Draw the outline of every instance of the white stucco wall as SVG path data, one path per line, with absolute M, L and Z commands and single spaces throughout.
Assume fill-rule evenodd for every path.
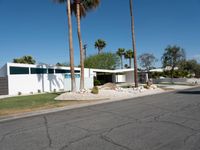
M 126 78 L 126 83 L 134 83 L 134 72 L 132 71 L 130 72 L 125 72 Z
M 64 75 L 60 74 L 56 75 L 52 74 L 45 74 L 41 75 L 31 74 L 29 75 L 9 75 L 8 78 L 9 91 L 9 95 L 17 95 L 19 91 L 20 92 L 23 94 L 30 94 L 31 92 L 36 93 L 37 93 L 39 89 L 42 92 L 49 92 L 54 90 L 55 89 L 57 90 L 55 91 L 64 90 Z
M 0 68 L 0 77 L 6 77 L 7 75 L 7 65 L 4 65 L 4 66 Z
M 71 79 L 69 79 L 65 78 L 65 74 L 57 73 L 59 74 L 54 73 L 56 74 L 37 74 L 17 75 L 8 75 L 9 95 L 16 95 L 20 92 L 23 94 L 29 94 L 32 92 L 37 94 L 39 89 L 42 92 L 50 92 L 55 90 L 58 91 L 70 91 L 71 89 Z M 90 71 L 90 69 L 85 69 L 85 73 L 84 71 L 85 77 L 85 88 L 88 89 L 93 87 L 93 77 Z M 76 78 L 76 84 L 77 90 L 79 89 L 80 85 L 80 78 Z

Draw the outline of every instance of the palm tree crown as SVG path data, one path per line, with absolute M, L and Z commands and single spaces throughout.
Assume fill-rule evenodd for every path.
M 98 54 L 102 53 L 102 51 L 106 46 L 106 42 L 104 40 L 100 39 L 98 39 L 95 43 L 95 48 L 99 49 L 98 50 Z
M 79 7 L 80 14 L 80 18 L 85 17 L 86 17 L 87 13 L 88 12 L 92 10 L 93 10 L 99 6 L 100 2 L 100 0 L 73 0 L 72 4 L 71 2 L 72 13 L 76 14 L 74 15 L 77 16 L 77 13 L 76 4 L 80 4 L 80 9 Z
M 123 57 L 125 53 L 125 49 L 123 48 L 119 48 L 116 53 L 120 58 L 121 64 L 121 69 L 123 69 Z
M 129 49 L 131 50 L 128 50 L 126 51 L 124 56 L 125 56 L 126 59 L 129 59 L 129 67 L 131 68 L 132 67 L 132 63 L 131 62 L 132 58 L 134 58 L 134 55 L 133 50 Z

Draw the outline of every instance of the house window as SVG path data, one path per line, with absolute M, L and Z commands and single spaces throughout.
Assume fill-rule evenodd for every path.
M 10 67 L 10 73 L 11 75 L 18 74 L 29 74 L 29 68 L 27 67 Z
M 54 69 L 48 69 L 48 74 L 54 74 Z
M 59 69 L 55 69 L 55 73 L 70 73 L 70 70 Z
M 75 73 L 80 73 L 80 70 L 75 70 Z
M 41 68 L 31 68 L 31 74 L 46 74 L 47 73 L 47 69 Z

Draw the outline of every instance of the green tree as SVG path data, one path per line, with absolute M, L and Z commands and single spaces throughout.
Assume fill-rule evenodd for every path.
M 153 68 L 156 61 L 157 61 L 155 56 L 153 54 L 145 53 L 143 55 L 142 53 L 139 57 L 139 61 L 142 68 L 144 68 L 148 73 L 149 71 L 149 70 Z
M 101 53 L 103 54 L 93 55 L 92 55 L 88 57 L 87 58 L 85 61 L 85 67 L 90 68 L 105 69 L 114 69 L 119 66 L 119 61 L 120 61 L 118 56 L 116 54 L 112 53 Z
M 136 71 L 138 71 L 137 67 L 138 69 L 137 64 L 137 56 L 136 45 L 135 34 L 134 27 L 135 29 L 134 25 L 134 21 L 133 8 L 133 0 L 129 0 L 130 12 L 131 20 L 131 24 L 132 38 L 133 51 L 134 63 L 134 75 L 135 87 L 138 87 L 138 72 Z
M 71 91 L 74 92 L 76 91 L 75 73 L 74 66 L 74 53 L 73 42 L 72 27 L 71 12 L 71 1 L 69 0 L 54 0 L 55 2 L 63 4 L 63 3 L 65 4 L 66 2 L 66 6 L 68 21 L 68 32 L 69 42 L 70 58 L 70 63 L 71 79 Z
M 195 76 L 196 78 L 200 78 L 200 64 L 198 64 L 195 71 Z
M 61 66 L 65 67 L 69 67 L 70 65 L 70 63 L 63 62 L 63 63 L 58 62 L 56 65 L 57 66 L 59 66 L 63 67 Z
M 185 71 L 189 72 L 190 75 L 195 74 L 196 77 L 199 77 L 200 69 L 200 64 L 196 61 L 198 60 L 192 59 L 190 60 L 184 60 L 179 63 L 179 67 L 181 71 Z
M 101 0 L 73 0 L 72 7 L 72 13 L 73 11 L 76 17 L 77 23 L 77 30 L 79 43 L 80 55 L 80 65 L 81 69 L 80 90 L 84 89 L 84 51 L 82 42 L 81 29 L 81 18 L 86 16 L 87 12 L 95 8 L 99 5 L 100 1 Z
M 125 53 L 125 49 L 123 48 L 119 48 L 116 53 L 120 58 L 121 65 L 121 69 L 123 69 L 123 57 Z
M 161 59 L 162 61 L 162 63 L 164 68 L 169 67 L 170 67 L 171 79 L 173 79 L 173 76 L 175 67 L 177 67 L 180 62 L 184 60 L 185 60 L 185 54 L 184 49 L 180 48 L 182 47 L 174 46 L 168 46 L 165 50 L 163 55 Z M 173 80 L 172 81 L 173 83 Z
M 153 66 L 156 61 L 156 59 L 154 55 L 153 54 L 145 53 L 143 55 L 142 53 L 139 57 L 139 59 L 141 67 L 145 69 L 146 72 L 147 70 L 146 77 L 146 82 L 150 81 L 149 80 L 149 72 L 152 67 L 153 69 Z
M 102 53 L 102 51 L 106 46 L 106 42 L 104 40 L 100 39 L 98 39 L 95 43 L 95 48 L 99 49 L 98 50 L 98 54 Z
M 35 64 L 36 62 L 33 58 L 32 56 L 24 56 L 20 58 L 15 58 L 13 59 L 13 63 L 17 63 L 30 64 Z
M 133 54 L 133 50 L 129 49 L 131 50 L 127 50 L 124 55 L 125 59 L 129 59 L 129 68 L 132 68 L 132 58 L 134 57 Z

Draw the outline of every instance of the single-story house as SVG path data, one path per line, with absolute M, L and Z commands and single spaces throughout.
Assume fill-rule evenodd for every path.
M 67 91 L 71 90 L 71 86 L 70 69 L 69 67 L 62 67 L 44 64 L 38 64 L 34 65 L 28 64 L 10 63 L 6 63 L 0 70 L 0 95 L 11 95 L 26 94 L 42 92 L 61 91 Z M 133 74 L 134 69 L 107 70 L 101 69 L 95 69 L 85 68 L 84 72 L 85 80 L 85 88 L 92 88 L 94 85 L 94 79 L 101 80 L 105 82 L 124 83 L 134 83 L 134 72 Z M 78 90 L 80 81 L 80 68 L 75 68 L 76 84 Z

